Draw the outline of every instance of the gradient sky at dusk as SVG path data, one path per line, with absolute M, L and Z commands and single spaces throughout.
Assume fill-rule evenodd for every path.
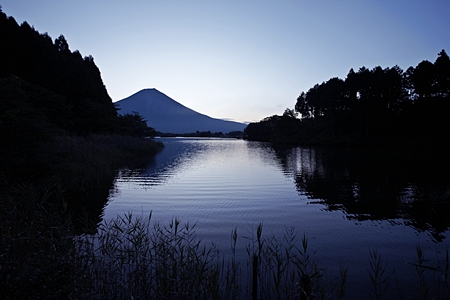
M 387 67 L 398 65 L 404 70 L 424 60 L 435 61 L 438 52 L 444 49 L 450 54 L 450 0 L 352 0 L 296 0 L 227 0 L 138 0 L 134 1 L 96 0 L 0 0 L 3 12 L 14 17 L 19 24 L 26 21 L 41 33 L 47 32 L 54 39 L 63 33 L 72 51 L 79 50 L 83 56 L 92 55 L 102 74 L 103 81 L 113 101 L 118 101 L 144 88 L 155 88 L 188 107 L 213 117 L 247 122 L 256 121 L 274 114 L 282 114 L 285 108 L 293 108 L 299 93 L 333 77 L 345 78 L 351 67 L 357 71 L 362 65 L 370 69 L 376 66 Z

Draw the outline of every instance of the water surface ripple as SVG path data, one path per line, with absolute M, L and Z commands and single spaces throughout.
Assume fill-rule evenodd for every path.
M 449 237 L 450 182 L 438 170 L 448 167 L 431 154 L 413 153 L 400 149 L 358 149 L 321 147 L 274 148 L 267 144 L 240 140 L 221 139 L 166 138 L 161 140 L 166 146 L 152 163 L 144 168 L 120 170 L 103 217 L 109 219 L 126 212 L 149 214 L 151 210 L 153 220 L 167 225 L 175 216 L 184 223 L 197 223 L 196 231 L 205 243 L 212 241 L 226 252 L 229 248 L 231 231 L 237 227 L 239 237 L 249 236 L 251 229 L 262 223 L 266 235 L 282 235 L 286 227 L 295 227 L 301 237 L 305 233 L 308 237 L 311 250 L 320 264 L 336 272 L 341 265 L 349 268 L 349 284 L 359 284 L 362 291 L 368 287 L 361 282 L 368 282 L 369 251 L 376 250 L 384 257 L 391 271 L 395 268 L 397 276 L 408 283 L 414 281 L 415 268 L 405 263 L 415 261 L 415 249 L 419 243 L 430 259 L 439 252 L 443 254 L 450 244 Z M 241 239 L 242 248 L 249 240 Z

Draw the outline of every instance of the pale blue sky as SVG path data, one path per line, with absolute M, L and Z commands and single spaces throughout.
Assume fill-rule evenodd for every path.
M 0 0 L 0 4 L 7 15 L 14 17 L 19 24 L 26 21 L 41 33 L 46 32 L 54 39 L 63 33 L 72 51 L 78 49 L 83 56 L 92 55 L 102 74 L 103 81 L 113 101 L 118 101 L 144 88 L 156 88 L 189 108 L 217 118 L 225 118 L 241 121 L 256 121 L 274 114 L 282 114 L 285 108 L 293 108 L 299 93 L 333 77 L 345 78 L 350 68 L 358 69 L 362 66 L 372 68 L 376 66 L 389 67 L 398 65 L 405 70 L 423 60 L 434 61 L 443 48 L 450 54 L 450 0 L 335 0 L 290 0 L 226 0 L 157 0 L 116 1 L 112 0 Z

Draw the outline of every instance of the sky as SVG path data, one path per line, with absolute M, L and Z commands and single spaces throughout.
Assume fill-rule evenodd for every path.
M 450 54 L 450 0 L 210 0 L 76 0 L 0 0 L 3 12 L 21 24 L 24 20 L 41 33 L 47 32 L 54 39 L 63 34 L 69 43 L 70 51 L 79 50 L 82 56 L 92 55 L 109 94 L 114 102 L 125 98 L 145 88 L 155 88 L 184 105 L 210 117 L 246 122 L 255 122 L 275 114 L 282 114 L 286 108 L 293 108 L 300 93 L 333 77 L 345 78 L 351 68 L 356 71 L 363 66 L 371 69 L 377 66 L 385 68 L 397 65 L 404 70 L 425 60 L 434 62 L 442 48 Z

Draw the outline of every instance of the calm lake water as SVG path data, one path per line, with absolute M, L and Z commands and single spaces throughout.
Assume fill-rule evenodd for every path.
M 227 139 L 161 138 L 166 147 L 149 165 L 120 171 L 103 214 L 106 220 L 130 211 L 136 214 L 152 212 L 152 219 L 167 225 L 175 216 L 184 223 L 197 223 L 196 231 L 200 239 L 207 244 L 212 240 L 226 254 L 230 247 L 230 233 L 236 228 L 242 254 L 248 241 L 243 236 L 249 237 L 250 233 L 259 223 L 263 223 L 263 234 L 281 236 L 287 228 L 294 227 L 299 233 L 299 244 L 304 233 L 308 237 L 309 249 L 317 263 L 337 275 L 340 266 L 348 267 L 350 295 L 364 295 L 370 287 L 369 276 L 369 252 L 376 250 L 388 266 L 388 273 L 403 284 L 406 291 L 410 285 L 418 287 L 418 279 L 414 266 L 409 264 L 416 261 L 416 246 L 421 245 L 430 266 L 445 258 L 445 252 L 450 246 L 449 232 L 450 200 L 449 164 L 440 153 L 431 151 L 412 151 L 406 148 L 395 148 L 301 147 L 278 149 L 264 143 Z

